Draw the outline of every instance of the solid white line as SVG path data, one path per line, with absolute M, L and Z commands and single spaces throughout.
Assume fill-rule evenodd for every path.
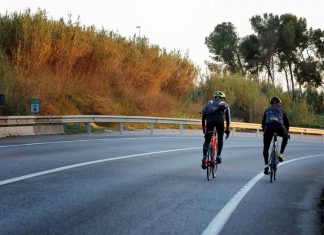
M 1 181 L 0 182 L 0 186 L 27 179 L 39 176 L 57 172 L 66 170 L 83 166 L 94 164 L 111 161 L 142 156 L 152 155 L 157 154 L 174 152 L 179 151 L 183 151 L 199 149 L 202 147 L 196 147 L 194 148 L 189 148 L 177 149 L 160 151 L 145 153 L 139 154 L 135 154 L 117 157 L 109 158 L 98 160 L 69 165 L 48 170 L 40 172 L 30 174 L 5 180 Z
M 261 172 L 253 178 L 237 192 L 234 196 L 221 210 L 213 219 L 207 227 L 203 232 L 202 235 L 218 235 L 221 231 L 231 215 L 234 211 L 240 202 L 244 197 L 259 180 L 264 176 L 263 172 Z M 324 156 L 324 154 L 318 154 L 320 155 L 315 155 L 302 157 L 297 159 L 293 159 L 279 164 L 278 166 L 281 166 L 295 161 L 312 158 Z
M 38 172 L 22 176 L 0 181 L 0 186 L 27 179 L 39 176 L 57 172 L 66 170 L 78 167 L 94 164 L 111 161 L 135 157 L 151 155 L 165 153 L 180 151 L 184 151 L 191 150 L 201 149 L 201 147 L 193 147 L 195 148 L 191 148 L 177 149 L 160 151 L 145 153 L 139 154 L 135 154 L 117 157 L 103 159 L 80 163 L 56 168 L 40 172 Z M 258 145 L 244 145 L 245 148 L 246 147 L 258 147 Z M 243 147 L 243 146 L 231 145 L 233 146 L 225 146 L 228 147 Z M 60 143 L 58 142 L 50 142 L 53 143 Z M 83 140 L 78 140 L 81 141 Z M 36 143 L 39 144 L 41 143 Z
M 84 142 L 103 141 L 114 141 L 127 140 L 150 139 L 154 138 L 155 139 L 171 139 L 178 138 L 176 139 L 183 138 L 199 138 L 203 140 L 203 136 L 164 136 L 156 137 L 158 136 L 154 136 L 152 137 L 135 137 L 115 138 L 99 138 L 95 139 L 75 140 L 67 140 L 57 141 L 39 142 L 20 144 L 4 145 L 0 145 L 0 148 L 20 147 L 29 146 L 41 145 L 56 144 L 70 143 L 79 142 Z M 307 143 L 311 142 L 318 143 L 322 143 L 317 141 L 297 140 L 298 141 L 303 142 L 307 142 Z M 246 139 L 246 137 L 234 137 L 237 139 Z M 289 144 L 289 146 L 295 146 L 294 144 Z M 299 145 L 296 144 L 296 147 L 297 146 L 301 146 Z
M 48 174 L 66 170 L 75 168 L 88 165 L 117 160 L 128 158 L 143 156 L 158 154 L 162 153 L 166 153 L 179 151 L 183 151 L 200 149 L 202 147 L 196 147 L 192 148 L 188 148 L 180 149 L 168 150 L 153 152 L 138 154 L 129 155 L 117 157 L 103 159 L 86 162 L 75 164 L 70 165 L 56 168 L 40 172 L 38 172 L 22 176 L 0 181 L 0 186 L 20 181 L 31 178 Z M 82 141 L 89 141 L 87 140 L 77 140 L 75 141 L 66 141 L 52 142 L 38 143 L 24 144 L 18 145 L 0 146 L 3 147 L 21 146 L 30 145 L 36 145 L 52 143 L 56 144 L 59 143 Z M 224 148 L 251 147 L 259 147 L 259 145 L 230 145 L 228 146 L 224 146 Z M 107 140 L 105 139 L 92 139 L 95 140 Z M 295 160 L 291 160 L 287 162 L 294 161 Z M 286 163 L 281 163 L 281 165 L 285 164 Z M 160 137 L 163 138 L 165 137 Z M 172 138 L 174 137 L 169 137 Z
M 103 141 L 109 141 L 114 140 L 121 141 L 119 140 L 142 139 L 152 139 L 152 137 L 129 137 L 125 138 L 114 138 L 94 139 L 76 140 L 68 140 L 56 141 L 42 142 L 28 143 L 24 144 L 20 144 L 4 145 L 0 146 L 0 148 L 18 147 L 29 146 L 39 145 L 56 144 L 69 143 L 80 142 L 84 142 Z M 153 137 L 156 139 L 160 139 L 177 138 L 186 138 L 184 137 Z

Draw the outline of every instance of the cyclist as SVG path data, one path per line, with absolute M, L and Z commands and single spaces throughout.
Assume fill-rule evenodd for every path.
M 207 161 L 206 157 L 208 146 L 211 140 L 212 134 L 207 132 L 212 131 L 216 127 L 218 139 L 218 148 L 216 160 L 219 165 L 222 162 L 221 155 L 223 145 L 224 125 L 224 114 L 226 119 L 226 128 L 225 132 L 226 134 L 226 138 L 228 138 L 230 131 L 230 110 L 229 106 L 225 101 L 225 93 L 221 91 L 216 91 L 214 94 L 214 99 L 209 101 L 206 105 L 200 112 L 202 115 L 202 127 L 204 135 L 205 141 L 203 145 L 203 156 L 201 168 L 206 169 L 207 165 Z
M 264 137 L 263 141 L 264 143 L 263 154 L 265 165 L 264 170 L 264 174 L 268 175 L 269 168 L 268 161 L 268 157 L 269 153 L 268 153 L 272 138 L 274 133 L 276 133 L 283 138 L 281 145 L 280 153 L 278 157 L 281 163 L 284 159 L 284 151 L 288 141 L 289 121 L 287 117 L 287 113 L 281 108 L 281 100 L 277 96 L 273 96 L 270 101 L 270 106 L 265 110 L 262 121 L 262 129 L 264 133 Z

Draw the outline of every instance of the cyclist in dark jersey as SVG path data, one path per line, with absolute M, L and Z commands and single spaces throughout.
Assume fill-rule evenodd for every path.
M 281 163 L 284 159 L 284 151 L 288 141 L 289 122 L 287 116 L 286 112 L 281 108 L 281 100 L 275 96 L 270 101 L 270 107 L 265 110 L 262 121 L 262 129 L 264 133 L 264 137 L 263 141 L 264 143 L 263 154 L 265 165 L 264 170 L 264 174 L 268 174 L 269 169 L 268 160 L 269 152 L 268 154 L 269 149 L 272 139 L 274 133 L 276 133 L 283 138 L 281 145 L 280 153 L 278 157 Z
M 214 94 L 214 99 L 209 101 L 206 105 L 201 111 L 202 117 L 202 126 L 204 134 L 205 140 L 203 147 L 203 151 L 202 168 L 206 170 L 206 165 L 207 161 L 206 157 L 208 146 L 211 140 L 212 134 L 207 131 L 213 131 L 214 127 L 216 127 L 217 133 L 218 146 L 218 150 L 216 158 L 217 163 L 221 164 L 221 154 L 223 146 L 224 124 L 224 114 L 226 119 L 226 127 L 225 132 L 228 138 L 230 131 L 230 109 L 228 105 L 225 101 L 225 93 L 221 91 L 216 91 Z

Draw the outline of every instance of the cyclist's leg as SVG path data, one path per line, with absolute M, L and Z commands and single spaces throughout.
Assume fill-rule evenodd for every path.
M 280 128 L 278 128 L 278 135 L 282 137 L 282 141 L 281 146 L 280 153 L 283 154 L 285 149 L 287 145 L 288 139 L 288 133 L 285 127 L 284 126 L 280 126 Z
M 288 133 L 285 127 L 281 125 L 282 126 L 279 126 L 277 131 L 278 135 L 282 137 L 281 147 L 280 152 L 278 157 L 280 162 L 284 161 L 284 151 L 287 145 L 288 139 Z
M 263 142 L 264 146 L 263 149 L 263 153 L 264 161 L 265 165 L 268 165 L 269 151 L 269 149 L 273 135 L 274 131 L 273 133 L 273 128 L 270 126 L 266 126 L 265 130 L 264 131 L 264 135 Z
M 217 123 L 216 125 L 217 135 L 218 147 L 217 156 L 220 157 L 222 152 L 223 144 L 224 128 L 224 123 Z
M 268 175 L 269 171 L 269 149 L 273 135 L 273 130 L 272 126 L 269 125 L 268 127 L 267 125 L 264 131 L 264 135 L 263 142 L 264 143 L 263 154 L 265 166 L 264 167 L 264 174 L 267 175 Z
M 207 126 L 205 136 L 204 135 L 205 141 L 203 145 L 203 156 L 206 156 L 209 144 L 210 144 L 212 134 L 207 132 L 214 130 L 212 129 L 214 128 L 208 125 Z
M 206 157 L 208 149 L 209 143 L 210 143 L 212 134 L 209 134 L 208 131 L 210 131 L 210 127 L 207 125 L 205 136 L 204 135 L 205 141 L 203 145 L 203 151 L 202 166 L 201 164 L 202 169 L 206 169 L 207 165 L 206 164 Z

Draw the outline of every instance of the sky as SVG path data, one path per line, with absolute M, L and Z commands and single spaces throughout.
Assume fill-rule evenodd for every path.
M 81 25 L 89 26 L 93 25 L 98 29 L 104 28 L 106 30 L 115 32 L 127 38 L 136 35 L 144 36 L 148 39 L 150 44 L 158 45 L 168 51 L 176 50 L 181 52 L 183 55 L 188 54 L 191 61 L 202 69 L 202 71 L 206 70 L 205 61 L 211 61 L 207 46 L 205 44 L 205 40 L 218 24 L 225 22 L 229 22 L 233 23 L 239 36 L 243 37 L 253 33 L 249 20 L 253 15 L 262 15 L 265 13 L 271 13 L 279 15 L 287 13 L 291 13 L 297 16 L 306 18 L 308 27 L 324 29 L 324 19 L 323 15 L 324 5 L 324 0 L 90 0 L 64 0 L 0 0 L 0 14 L 2 15 L 16 11 L 20 12 L 29 8 L 33 14 L 39 8 L 46 11 L 49 18 L 58 19 L 62 18 L 67 19 L 70 14 L 74 23 L 79 17 Z

